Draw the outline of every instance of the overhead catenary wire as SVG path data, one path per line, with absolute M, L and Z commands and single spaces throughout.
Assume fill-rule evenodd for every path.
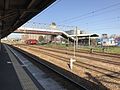
M 106 20 L 108 19 L 102 20 L 100 21 L 102 22 L 96 22 L 98 23 L 94 22 L 96 24 L 90 23 L 92 22 L 83 24 L 81 25 L 85 26 L 83 25 L 88 26 L 90 25 L 90 27 L 100 26 L 104 24 L 106 24 L 106 22 L 111 23 L 118 23 L 118 25 L 120 21 L 120 17 L 115 18 L 110 19 Z M 108 25 L 108 24 L 107 23 L 107 25 Z
M 115 30 L 119 30 L 120 27 L 103 27 L 99 28 L 95 28 L 94 30 L 97 31 L 102 31 L 107 32 L 107 30 L 113 30 L 114 31 Z M 89 31 L 93 31 L 93 29 L 91 30 L 90 28 Z M 116 33 L 119 34 L 120 34 L 120 33 Z M 115 29 L 113 29 L 113 28 L 114 28 Z
M 37 27 L 34 28 L 41 28 L 41 27 L 39 27 L 39 26 L 42 26 L 43 29 L 47 28 L 46 29 L 49 29 L 48 27 L 49 27 L 50 24 L 48 23 L 29 22 L 27 24 L 30 24 L 31 23 L 31 25 L 33 24 L 38 27 Z M 67 25 L 57 25 L 58 28 L 61 30 L 66 31 L 66 30 L 74 30 L 76 26 L 67 26 Z M 102 21 L 101 24 L 94 24 L 94 25 L 90 25 L 90 26 L 86 25 L 85 27 L 81 27 L 81 30 L 82 30 L 82 28 L 84 28 L 84 30 L 88 30 L 86 29 L 87 28 L 89 27 L 89 30 L 91 27 L 96 27 L 97 25 L 98 29 L 99 29 L 99 27 L 103 27 L 101 25 L 105 24 L 106 20 L 104 18 L 105 22 Z M 117 19 L 120 19 L 120 16 L 117 16 L 116 18 L 113 18 L 111 20 L 113 20 L 112 22 L 109 21 L 111 23 L 113 23 L 118 21 L 120 21 L 120 20 L 117 20 Z M 111 26 L 107 26 L 107 27 L 104 26 L 105 28 L 110 28 Z M 24 26 L 30 26 L 30 25 L 24 25 Z M 110 20 L 110 18 L 107 19 Z M 116 19 L 114 20 L 114 19 Z M 38 26 L 38 25 L 40 25 Z M 88 24 L 89 24 L 89 23 Z M 90 23 L 91 24 L 91 23 Z
M 88 16 L 81 18 L 79 18 L 75 20 L 72 20 L 68 23 L 77 23 L 80 22 L 78 23 L 82 22 L 83 24 L 83 20 L 86 21 L 89 19 L 91 19 L 99 16 L 107 13 L 116 12 L 118 10 L 120 10 L 120 8 L 116 8 L 118 9 L 114 9 L 107 11 L 103 12 L 92 15 L 92 14 Z
M 94 10 L 90 12 L 77 16 L 72 18 L 66 19 L 60 22 L 61 23 L 69 22 L 69 21 L 77 19 L 83 17 L 87 16 L 91 14 L 92 14 L 103 11 L 107 9 L 109 9 L 117 6 L 120 5 L 120 1 L 119 3 L 116 3 L 102 8 L 97 10 Z
M 46 29 L 50 29 L 50 25 L 52 24 L 48 23 L 43 23 L 32 21 L 30 21 L 28 22 L 21 27 L 25 27 L 25 26 L 30 28 L 34 28 L 32 27 L 37 28 Z M 71 25 L 57 25 L 58 30 L 66 31 L 67 30 L 74 30 L 76 26 L 71 26 L 73 25 L 69 26 Z M 34 26 L 33 27 L 33 25 L 34 25 Z
M 93 23 L 91 24 L 95 23 L 95 25 L 97 21 L 97 23 L 102 22 L 114 20 L 118 21 L 120 18 L 120 16 L 115 16 L 117 17 L 109 18 L 105 18 L 94 20 L 90 21 L 89 19 L 89 22 L 80 22 L 83 24 L 90 24 Z
M 110 22 L 109 21 L 110 25 L 106 24 L 106 22 L 101 22 L 101 24 L 95 24 L 91 25 L 93 24 L 83 26 L 82 25 L 80 30 L 82 30 L 82 29 L 86 31 L 95 31 L 93 32 L 98 31 L 102 31 L 111 30 L 109 31 L 113 30 L 115 34 L 116 30 L 119 31 L 120 28 L 119 23 L 120 25 L 120 20 L 115 20 Z M 113 24 L 114 24 L 114 25 L 113 26 Z
M 67 31 L 66 30 L 74 30 L 75 26 L 71 26 L 69 25 L 67 26 L 67 25 L 57 25 L 58 26 L 59 30 Z M 33 22 L 28 22 L 28 24 L 32 23 L 33 24 L 34 23 L 35 26 L 37 26 L 36 29 L 38 27 L 38 28 L 41 28 L 39 27 L 40 26 L 44 25 L 43 30 L 44 28 L 49 29 L 49 28 L 46 28 L 47 27 L 50 25 L 49 23 L 39 23 L 39 22 L 35 22 L 33 21 Z M 112 23 L 113 22 L 113 23 L 118 21 L 120 21 L 119 19 L 120 19 L 120 16 L 114 17 L 114 18 L 107 18 L 108 21 L 109 21 L 109 23 Z M 105 24 L 106 20 L 104 19 L 104 22 L 101 20 L 101 23 L 100 24 L 91 25 L 91 23 L 90 23 L 90 26 L 89 29 L 90 29 L 90 27 L 100 26 L 100 24 Z M 87 30 L 87 29 L 85 29 L 87 27 L 88 28 L 88 25 L 86 25 L 86 27 L 84 28 L 84 30 Z M 108 26 L 104 28 L 110 28 L 111 26 Z M 110 22 L 110 19 L 114 21 Z M 30 25 L 26 25 L 26 26 L 30 26 Z M 99 29 L 99 27 L 97 27 Z M 88 23 L 89 24 L 89 23 Z M 36 25 L 35 24 L 36 24 Z M 38 26 L 39 25 L 39 26 Z M 81 27 L 82 28 L 82 27 Z M 80 30 L 81 30 L 81 29 Z

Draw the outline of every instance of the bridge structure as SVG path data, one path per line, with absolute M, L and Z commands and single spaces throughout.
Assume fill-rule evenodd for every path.
M 66 32 L 58 30 L 52 29 L 46 29 L 32 28 L 19 28 L 12 33 L 15 33 L 28 34 L 37 34 L 48 35 L 52 35 L 56 36 L 59 35 L 67 39 L 68 39 L 73 42 L 75 39 L 75 38 L 66 33 Z
M 79 34 L 75 35 L 77 34 L 73 35 L 70 35 L 64 31 L 62 31 L 58 29 L 49 29 L 45 28 L 43 29 L 37 28 L 33 28 L 21 27 L 19 28 L 12 33 L 16 33 L 27 34 L 38 34 L 47 35 L 51 35 L 55 36 L 59 35 L 66 39 L 69 39 L 69 41 L 74 42 L 75 40 L 75 42 L 80 40 L 83 39 L 87 39 L 85 38 L 89 39 L 89 45 L 90 43 L 90 39 L 93 38 L 97 38 L 100 36 L 96 34 Z
M 38 34 L 51 35 L 62 35 L 62 32 L 57 30 L 53 30 L 45 29 L 41 29 L 27 28 L 19 28 L 12 33 L 15 33 L 28 34 Z

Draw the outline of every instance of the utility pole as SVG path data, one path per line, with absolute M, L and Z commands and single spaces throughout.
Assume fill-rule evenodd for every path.
M 72 58 L 70 58 L 70 68 L 72 71 L 73 67 L 73 62 L 77 61 L 76 60 L 75 55 L 76 50 L 75 52 L 76 48 L 76 45 L 75 40 L 74 38 L 74 57 Z
M 77 25 L 76 28 L 76 50 L 78 47 L 78 40 L 77 33 L 78 35 Z
M 77 31 L 77 27 L 76 25 L 75 32 L 75 36 L 76 34 L 74 41 L 74 59 L 75 57 L 76 49 L 78 46 L 78 42 Z
M 91 42 L 90 38 L 90 34 L 89 37 L 89 47 L 91 45 L 90 40 Z
M 74 40 L 74 59 L 75 57 L 76 47 L 75 42 L 75 38 Z
M 78 44 L 77 31 L 77 26 L 75 29 L 75 35 L 76 35 L 74 39 L 74 57 L 72 58 L 70 58 L 70 68 L 72 71 L 73 67 L 73 62 L 77 61 L 76 60 L 76 48 Z

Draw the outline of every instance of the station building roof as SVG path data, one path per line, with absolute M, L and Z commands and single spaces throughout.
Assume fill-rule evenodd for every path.
M 78 35 L 71 35 L 69 36 L 76 37 L 76 36 L 79 37 L 99 37 L 99 35 L 95 34 L 80 34 Z
M 19 27 L 25 23 L 33 17 L 42 11 L 54 2 L 57 0 L 0 0 L 0 39 L 5 37 L 15 30 Z

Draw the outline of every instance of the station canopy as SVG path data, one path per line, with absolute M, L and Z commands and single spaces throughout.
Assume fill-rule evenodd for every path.
M 57 0 L 0 0 L 0 39 L 5 37 L 11 33 L 19 27 L 25 23 L 33 17 L 42 11 L 54 2 Z

